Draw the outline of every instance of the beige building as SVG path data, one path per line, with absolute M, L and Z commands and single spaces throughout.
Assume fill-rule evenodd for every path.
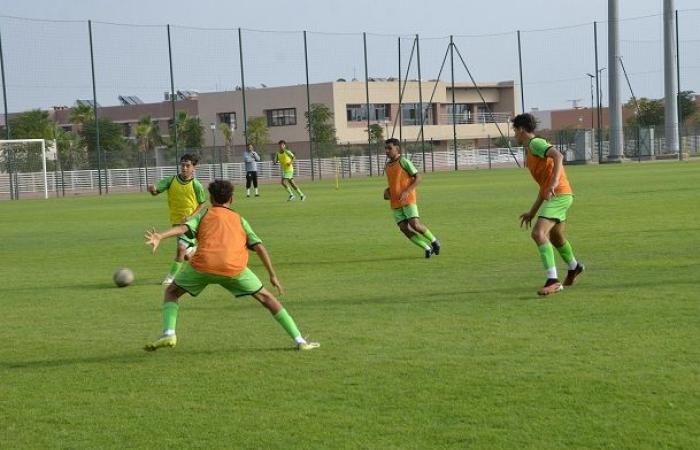
M 484 106 L 477 91 L 471 83 L 455 84 L 455 115 L 452 114 L 452 90 L 449 83 L 426 81 L 421 85 L 424 104 L 424 137 L 441 149 L 452 144 L 453 134 L 452 117 L 456 118 L 457 140 L 475 140 L 498 137 L 499 133 L 494 121 L 498 122 L 505 134 L 508 129 L 508 121 L 516 112 L 517 89 L 513 82 L 481 83 L 479 87 L 489 109 Z M 307 109 L 307 95 L 306 84 L 292 86 L 246 89 L 246 112 L 248 117 L 265 117 L 270 137 L 269 149 L 258 149 L 266 153 L 274 151 L 277 141 L 284 139 L 300 158 L 309 157 L 309 137 L 305 125 L 305 113 Z M 322 103 L 332 110 L 338 144 L 366 144 L 368 114 L 366 84 L 362 81 L 337 81 L 309 85 L 311 103 Z M 401 126 L 399 130 L 399 85 L 397 80 L 376 79 L 369 82 L 369 123 L 382 125 L 385 136 L 403 137 L 404 141 L 417 141 L 420 136 L 419 82 L 413 81 L 406 82 L 401 107 Z M 243 90 L 201 93 L 176 101 L 176 111 L 185 110 L 191 115 L 200 118 L 204 131 L 205 146 L 223 145 L 223 137 L 218 129 L 219 123 L 225 123 L 234 129 L 234 144 L 238 150 L 245 145 L 243 121 Z M 172 113 L 171 103 L 165 100 L 157 103 L 101 107 L 98 114 L 123 125 L 125 137 L 135 137 L 135 125 L 142 116 L 149 115 L 160 122 L 160 129 L 166 137 Z M 62 110 L 55 113 L 56 120 L 61 126 L 69 127 L 68 118 L 71 110 Z M 434 89 L 432 101 L 428 103 Z

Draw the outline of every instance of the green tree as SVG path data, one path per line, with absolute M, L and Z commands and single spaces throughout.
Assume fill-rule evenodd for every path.
M 124 155 L 125 149 L 122 126 L 106 118 L 98 118 L 100 150 L 102 154 L 103 162 L 109 167 L 113 168 L 118 167 L 122 167 L 127 164 Z M 81 134 L 87 145 L 87 149 L 88 157 L 91 162 L 97 161 L 96 140 L 96 130 L 95 123 L 87 121 L 82 128 Z
M 12 139 L 43 139 L 52 140 L 54 136 L 54 124 L 49 118 L 49 112 L 36 109 L 21 114 L 9 120 Z
M 681 123 L 694 116 L 697 111 L 697 106 L 694 100 L 695 98 L 695 91 L 681 91 L 679 94 L 679 107 L 680 115 L 679 120 Z
M 269 142 L 269 131 L 265 117 L 251 117 L 248 119 L 247 128 L 248 133 L 247 140 L 247 144 L 252 144 L 259 154 L 264 149 Z
M 335 144 L 337 140 L 336 137 L 336 130 L 332 123 L 333 113 L 325 104 L 312 104 L 310 109 L 311 110 L 305 113 L 306 123 L 306 128 L 310 133 L 314 142 L 324 144 Z
M 371 124 L 369 127 L 369 139 L 372 144 L 382 144 L 384 141 L 384 131 L 383 127 L 379 124 Z
M 148 167 L 148 160 L 147 156 L 150 151 L 155 149 L 159 145 L 163 144 L 158 122 L 153 120 L 150 115 L 142 116 L 137 124 L 136 129 L 136 138 L 139 150 L 142 154 L 144 163 L 146 179 L 146 183 L 149 184 Z
M 224 123 L 219 123 L 218 127 L 224 139 L 224 144 L 227 158 L 225 159 L 230 160 L 233 155 L 233 139 L 234 133 L 232 128 L 228 124 Z
M 81 127 L 90 122 L 94 122 L 94 109 L 89 104 L 81 103 L 71 108 L 69 119 L 71 123 L 77 124 Z
M 635 115 L 628 120 L 628 125 L 643 127 L 653 127 L 663 125 L 664 121 L 664 106 L 662 100 L 655 100 L 644 97 L 638 99 L 638 110 L 632 99 L 625 106 L 635 111 Z
M 191 116 L 185 111 L 179 111 L 176 116 L 175 126 L 177 131 L 178 149 L 183 149 L 187 150 L 192 149 L 199 149 L 202 147 L 204 139 L 204 133 L 200 118 Z M 170 143 L 174 145 L 174 140 Z
M 305 113 L 306 124 L 306 128 L 310 133 L 314 144 L 313 147 L 314 151 L 318 157 L 324 157 L 330 155 L 333 151 L 337 142 L 336 134 L 336 130 L 333 124 L 333 113 L 325 104 L 312 104 L 310 110 Z
M 86 167 L 87 163 L 86 145 L 82 137 L 77 133 L 70 131 L 66 131 L 57 127 L 55 129 L 55 137 L 59 161 L 62 168 L 69 170 Z

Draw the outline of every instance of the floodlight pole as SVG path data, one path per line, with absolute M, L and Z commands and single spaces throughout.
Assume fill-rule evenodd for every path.
M 88 20 L 90 54 L 92 80 L 93 102 L 94 121 L 95 129 L 95 138 L 97 155 L 98 177 L 98 186 L 99 194 L 102 195 L 101 151 L 97 104 L 96 87 L 96 82 L 94 58 L 94 52 L 93 39 L 92 24 L 91 20 Z
M 678 116 L 678 130 L 679 160 L 683 160 L 683 137 L 681 132 L 683 127 L 683 120 L 681 106 L 681 95 L 680 72 L 680 51 L 679 30 L 678 11 L 676 8 L 675 13 L 675 31 L 676 53 L 676 71 L 678 99 L 677 98 Z

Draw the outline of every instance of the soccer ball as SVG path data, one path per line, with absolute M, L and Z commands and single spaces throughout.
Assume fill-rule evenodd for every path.
M 118 270 L 113 274 L 113 281 L 117 287 L 124 287 L 128 286 L 133 283 L 134 279 L 134 274 L 130 269 L 126 268 L 122 268 Z

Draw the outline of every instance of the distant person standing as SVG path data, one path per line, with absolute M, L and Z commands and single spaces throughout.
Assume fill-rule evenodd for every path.
M 254 193 L 257 198 L 259 196 L 257 170 L 257 162 L 260 162 L 260 157 L 254 148 L 252 144 L 249 144 L 244 152 L 243 156 L 246 170 L 246 197 L 250 197 L 250 192 L 251 184 L 254 188 Z
M 293 189 L 299 194 L 301 202 L 305 200 L 306 196 L 299 188 L 294 181 L 294 171 L 293 162 L 295 158 L 294 154 L 286 147 L 286 141 L 281 140 L 278 142 L 279 150 L 275 155 L 274 162 L 280 165 L 282 173 L 281 184 L 285 189 L 289 195 L 288 200 L 289 201 L 295 200 L 295 196 L 292 190 Z

